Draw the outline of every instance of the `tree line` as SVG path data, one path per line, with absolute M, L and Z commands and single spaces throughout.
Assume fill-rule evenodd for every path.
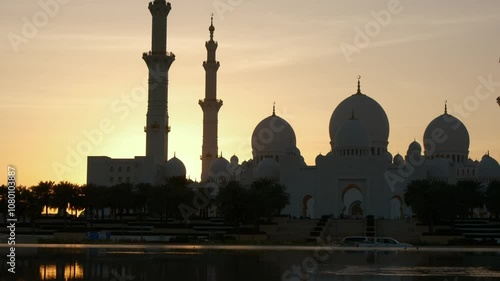
M 50 181 L 40 181 L 37 185 L 29 187 L 19 185 L 16 189 L 16 215 L 20 221 L 35 224 L 37 219 L 49 215 L 49 208 L 57 209 L 57 216 L 64 218 L 65 226 L 67 220 L 70 215 L 76 216 L 79 211 L 85 210 L 84 217 L 92 223 L 106 218 L 106 209 L 114 219 L 122 219 L 126 215 L 134 215 L 141 221 L 148 217 L 160 218 L 161 221 L 167 222 L 168 218 L 187 219 L 180 206 L 192 206 L 196 190 L 187 186 L 194 182 L 183 177 L 169 179 L 165 184 L 155 185 L 147 183 L 121 183 L 109 187 L 90 184 L 79 185 L 65 181 L 57 183 Z M 218 214 L 225 219 L 226 223 L 237 226 L 242 223 L 255 222 L 257 218 L 262 217 L 268 218 L 279 213 L 289 202 L 289 196 L 284 186 L 269 180 L 262 179 L 254 182 L 248 186 L 243 186 L 237 182 L 230 182 L 221 187 L 217 192 L 201 192 L 205 194 L 216 194 L 209 199 L 210 205 L 216 208 Z M 4 214 L 6 220 L 8 205 L 8 191 L 6 185 L 1 185 L 0 190 L 0 214 Z
M 435 223 L 447 221 L 453 221 L 459 219 L 464 219 L 473 218 L 475 210 L 482 210 L 486 209 L 494 219 L 500 219 L 500 181 L 493 181 L 484 187 L 479 182 L 473 181 L 460 181 L 455 184 L 450 184 L 438 181 L 420 180 L 409 182 L 404 197 L 404 201 L 412 210 L 419 220 L 429 225 L 429 232 L 433 232 Z

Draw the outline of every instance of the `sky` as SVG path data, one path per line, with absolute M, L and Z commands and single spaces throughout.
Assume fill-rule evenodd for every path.
M 331 114 L 340 102 L 356 92 L 357 75 L 361 75 L 362 92 L 375 99 L 385 110 L 390 121 L 389 152 L 405 154 L 409 143 L 415 139 L 421 143 L 426 125 L 443 113 L 446 100 L 449 112 L 464 123 L 470 134 L 470 158 L 479 159 L 489 150 L 491 156 L 500 160 L 500 132 L 497 128 L 500 110 L 494 99 L 500 95 L 499 33 L 500 19 L 500 1 L 406 0 L 299 1 L 295 0 L 171 0 L 172 9 L 168 18 L 168 51 L 175 53 L 176 59 L 169 72 L 169 119 L 172 130 L 169 136 L 169 159 L 175 154 L 185 163 L 190 179 L 199 179 L 201 174 L 202 112 L 197 100 L 204 98 L 204 70 L 201 63 L 207 58 L 204 44 L 209 38 L 210 15 L 214 12 L 215 38 L 219 43 L 217 57 L 221 64 L 218 74 L 218 97 L 225 102 L 219 113 L 219 151 L 227 158 L 236 153 L 240 161 L 251 158 L 250 135 L 257 124 L 272 113 L 272 105 L 276 101 L 276 113 L 288 121 L 295 130 L 298 146 L 308 165 L 314 165 L 316 155 L 330 151 L 328 127 Z M 141 54 L 151 48 L 151 17 L 145 0 L 86 0 L 0 1 L 0 127 L 3 133 L 0 149 L 0 183 L 7 183 L 7 166 L 15 165 L 18 185 L 34 185 L 41 180 L 66 181 L 82 184 L 86 182 L 87 156 L 108 156 L 114 158 L 131 158 L 145 155 L 145 132 L 147 97 L 147 69 Z M 117 106 L 124 106 L 128 110 L 116 111 Z

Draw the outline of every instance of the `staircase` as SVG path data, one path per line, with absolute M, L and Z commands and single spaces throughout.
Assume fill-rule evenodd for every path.
M 467 220 L 455 221 L 454 227 L 456 231 L 459 231 L 466 238 L 472 239 L 480 241 L 485 240 L 492 240 L 499 241 L 496 243 L 500 243 L 500 223 L 491 223 L 486 220 L 471 219 Z
M 365 236 L 370 237 L 376 237 L 376 232 L 375 221 L 374 216 L 370 215 L 366 217 L 365 224 Z
M 311 233 L 315 232 L 315 229 L 320 221 L 319 219 L 288 219 L 288 220 L 280 224 L 275 232 L 266 232 L 269 241 L 273 241 L 304 242 L 311 238 Z

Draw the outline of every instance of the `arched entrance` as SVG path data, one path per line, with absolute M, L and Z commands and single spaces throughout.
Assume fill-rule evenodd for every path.
M 302 210 L 301 215 L 302 213 L 302 217 L 306 218 L 310 217 L 310 218 L 314 217 L 314 200 L 312 196 L 308 194 L 303 198 L 302 203 Z
M 351 204 L 349 207 L 349 213 L 351 216 L 358 217 L 363 217 L 363 213 L 362 204 L 361 206 L 362 202 L 360 201 L 356 201 L 352 203 Z
M 360 187 L 354 184 L 349 184 L 343 189 L 342 196 L 342 202 L 345 207 L 341 214 L 353 217 L 363 217 L 364 212 L 363 207 L 363 195 Z

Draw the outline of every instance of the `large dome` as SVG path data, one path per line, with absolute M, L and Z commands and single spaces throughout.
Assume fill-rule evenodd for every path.
M 281 155 L 285 153 L 285 148 L 291 145 L 296 146 L 296 137 L 293 129 L 287 121 L 273 113 L 274 114 L 266 118 L 259 123 L 254 130 L 252 136 L 252 147 L 254 158 L 260 155 Z
M 383 108 L 373 99 L 361 93 L 359 88 L 357 93 L 347 98 L 338 105 L 334 111 L 330 120 L 329 129 L 332 151 L 335 146 L 335 136 L 342 125 L 351 115 L 353 110 L 356 114 L 356 118 L 360 120 L 367 127 L 371 141 L 371 145 L 374 147 L 380 148 L 384 151 L 375 152 L 378 154 L 384 155 L 387 147 L 389 134 L 389 122 L 386 114 Z
M 345 121 L 337 132 L 334 138 L 335 146 L 336 149 L 349 147 L 350 148 L 367 148 L 371 146 L 371 143 L 368 129 L 366 127 L 361 121 L 357 119 L 353 117 Z
M 439 116 L 429 123 L 424 133 L 424 141 L 425 155 L 451 159 L 453 161 L 463 163 L 468 157 L 469 144 L 470 140 L 468 131 L 462 122 L 453 116 L 447 113 L 445 108 L 445 113 Z

